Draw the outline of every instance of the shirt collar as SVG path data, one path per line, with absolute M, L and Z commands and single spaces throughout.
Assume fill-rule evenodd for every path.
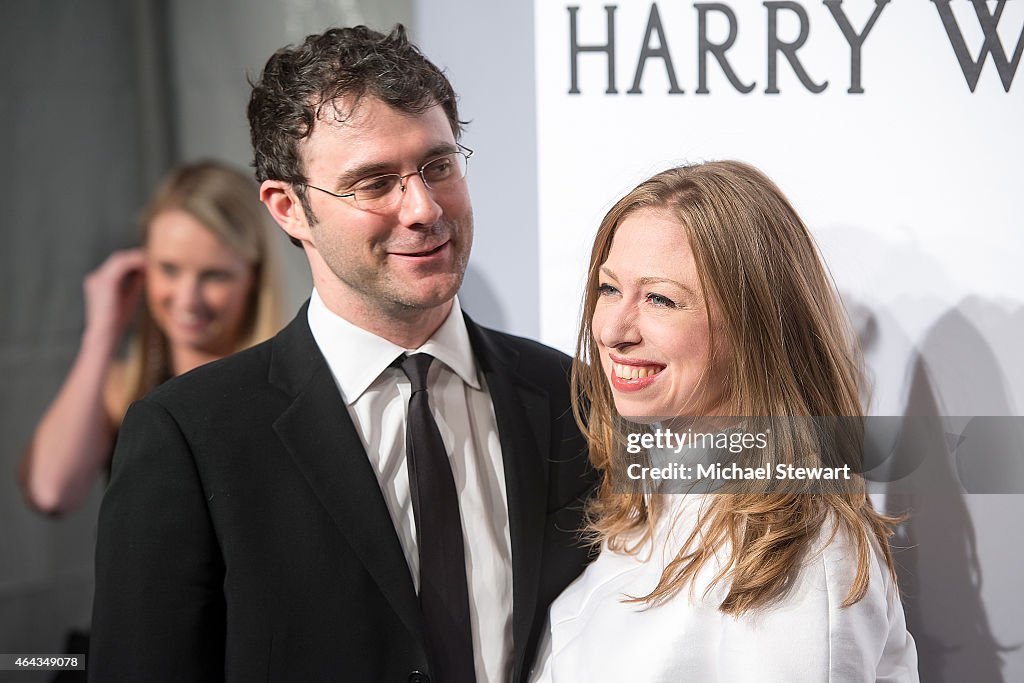
M 307 317 L 311 332 L 327 363 L 347 405 L 352 405 L 401 353 L 429 353 L 459 376 L 464 383 L 477 390 L 481 388 L 477 373 L 477 368 L 464 318 L 457 296 L 447 318 L 433 335 L 418 349 L 406 349 L 361 328 L 330 311 L 314 288 L 309 304 Z

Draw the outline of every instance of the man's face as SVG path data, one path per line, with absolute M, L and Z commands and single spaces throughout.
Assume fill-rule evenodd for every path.
M 352 111 L 350 103 L 342 102 L 337 109 L 348 114 L 341 122 L 335 120 L 335 107 L 325 106 L 311 133 L 299 147 L 308 183 L 341 194 L 359 182 L 385 173 L 410 174 L 399 204 L 382 211 L 363 211 L 349 199 L 335 197 L 311 188 L 305 189 L 312 215 L 308 216 L 310 240 L 306 244 L 318 290 L 328 303 L 343 310 L 403 318 L 417 312 L 447 306 L 461 285 L 472 243 L 472 210 L 465 179 L 441 189 L 427 189 L 416 171 L 424 163 L 458 149 L 446 116 L 441 106 L 434 106 L 418 115 L 405 114 L 372 97 L 364 97 Z

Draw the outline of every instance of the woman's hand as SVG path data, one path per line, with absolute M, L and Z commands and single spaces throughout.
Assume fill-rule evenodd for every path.
M 146 258 L 142 248 L 115 251 L 100 266 L 85 277 L 83 284 L 85 299 L 85 335 L 83 341 L 92 340 L 113 352 L 134 315 L 142 289 Z

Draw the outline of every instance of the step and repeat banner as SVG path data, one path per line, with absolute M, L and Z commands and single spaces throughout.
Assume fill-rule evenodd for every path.
M 605 211 L 638 182 L 664 168 L 686 162 L 732 158 L 757 165 L 779 184 L 814 232 L 862 339 L 874 378 L 874 413 L 897 415 L 916 408 L 954 415 L 1010 415 L 1024 410 L 1024 355 L 1017 350 L 1024 335 L 1024 220 L 1021 215 L 1024 103 L 1024 76 L 1018 75 L 1024 43 L 1024 3 L 962 0 L 860 0 L 688 2 L 537 1 L 535 5 L 542 338 L 567 352 L 573 348 L 590 242 Z M 914 406 L 925 383 L 937 406 Z

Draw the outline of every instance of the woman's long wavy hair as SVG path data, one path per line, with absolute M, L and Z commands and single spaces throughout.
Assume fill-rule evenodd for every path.
M 590 530 L 616 550 L 633 553 L 652 535 L 661 497 L 612 483 L 614 470 L 624 467 L 626 430 L 637 428 L 618 415 L 591 325 L 598 299 L 599 269 L 607 259 L 617 228 L 627 216 L 644 209 L 667 209 L 675 215 L 690 242 L 707 307 L 711 349 L 730 349 L 709 359 L 704 376 L 724 377 L 728 414 L 772 426 L 769 448 L 747 450 L 741 457 L 741 467 L 774 467 L 778 464 L 811 467 L 850 465 L 853 473 L 861 472 L 863 372 L 856 341 L 838 296 L 807 227 L 775 184 L 757 169 L 737 161 L 718 161 L 667 169 L 639 185 L 614 205 L 601 223 L 592 250 L 572 378 L 575 416 L 589 441 L 591 463 L 604 473 L 603 483 L 590 508 Z M 706 498 L 694 530 L 649 595 L 634 598 L 655 605 L 691 585 L 701 569 L 722 562 L 708 589 L 725 580 L 729 590 L 720 610 L 736 616 L 768 604 L 783 595 L 824 528 L 845 534 L 856 546 L 857 573 L 842 606 L 861 600 L 867 591 L 872 543 L 876 541 L 895 580 L 888 540 L 898 520 L 875 512 L 859 478 L 834 484 L 822 480 L 809 484 L 743 481 Z M 838 430 L 822 429 L 820 416 L 842 416 Z M 709 372 L 712 362 L 726 365 Z
M 275 228 L 260 200 L 257 184 L 245 174 L 218 161 L 202 161 L 173 169 L 164 179 L 143 211 L 141 218 L 143 244 L 147 241 L 151 224 L 157 215 L 169 211 L 184 211 L 215 235 L 218 240 L 249 263 L 253 269 L 253 283 L 246 306 L 245 314 L 234 351 L 244 349 L 270 337 L 281 328 L 282 286 L 278 252 L 274 239 Z M 131 403 L 174 375 L 167 337 L 155 322 L 147 307 L 143 305 L 137 329 L 129 346 L 122 390 L 116 392 L 124 403 L 115 414 L 121 417 Z

